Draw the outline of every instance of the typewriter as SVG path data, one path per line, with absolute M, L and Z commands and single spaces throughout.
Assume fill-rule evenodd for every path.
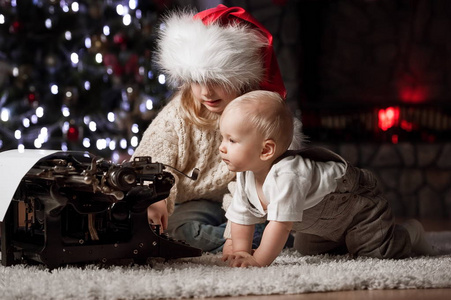
M 151 204 L 166 198 L 175 182 L 173 175 L 166 170 L 173 167 L 152 161 L 151 157 L 137 157 L 130 161 L 117 164 L 86 152 L 57 151 L 38 160 L 20 181 L 3 219 L 1 237 L 2 264 L 7 266 L 19 263 L 41 263 L 52 269 L 67 264 L 102 263 L 106 264 L 124 260 L 129 260 L 139 264 L 145 264 L 151 256 L 169 259 L 200 256 L 202 251 L 180 240 L 176 240 L 161 232 L 160 227 L 148 224 L 147 207 Z M 180 173 L 194 180 L 197 179 L 198 170 L 194 169 L 191 176 Z

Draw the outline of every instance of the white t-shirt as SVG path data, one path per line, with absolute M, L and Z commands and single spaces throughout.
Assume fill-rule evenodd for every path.
M 337 186 L 336 180 L 344 175 L 345 171 L 345 163 L 330 162 L 317 162 L 303 157 L 299 155 L 295 155 L 284 158 L 273 165 L 266 178 L 262 188 L 264 196 L 268 202 L 266 211 L 263 209 L 256 190 L 254 175 L 251 171 L 237 173 L 237 183 L 232 202 L 226 213 L 226 217 L 231 221 L 239 224 L 248 225 L 265 222 L 267 220 L 272 220 L 284 222 L 298 222 L 302 221 L 303 211 L 316 205 L 328 194 L 335 191 Z

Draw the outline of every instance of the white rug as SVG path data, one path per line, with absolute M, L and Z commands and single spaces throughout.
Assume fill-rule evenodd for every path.
M 436 257 L 423 257 L 400 260 L 385 260 L 365 258 L 352 259 L 348 256 L 302 256 L 291 250 L 285 250 L 270 267 L 264 268 L 235 269 L 228 267 L 220 261 L 220 255 L 206 254 L 198 258 L 188 258 L 166 262 L 156 259 L 152 261 L 152 266 L 118 266 L 103 268 L 92 264 L 83 268 L 75 267 L 67 267 L 50 271 L 42 266 L 19 265 L 10 267 L 0 267 L 0 299 L 152 299 L 175 298 L 195 298 L 248 295 L 291 294 L 347 290 L 378 289 L 402 289 L 451 288 L 451 255 Z M 428 238 L 436 245 L 451 251 L 451 232 L 428 232 Z

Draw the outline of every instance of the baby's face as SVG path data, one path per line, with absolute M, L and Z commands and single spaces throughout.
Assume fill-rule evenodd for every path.
M 239 95 L 235 92 L 230 89 L 228 89 L 221 85 L 215 84 L 208 84 L 192 83 L 191 86 L 192 93 L 195 99 L 198 101 L 210 111 L 214 113 L 221 114 L 229 103 Z
M 230 171 L 236 172 L 253 171 L 259 168 L 261 164 L 260 155 L 262 150 L 263 140 L 262 136 L 246 121 L 245 116 L 235 109 L 227 112 L 221 116 L 220 123 L 220 130 L 222 138 L 222 141 L 219 149 L 221 157 L 228 167 Z

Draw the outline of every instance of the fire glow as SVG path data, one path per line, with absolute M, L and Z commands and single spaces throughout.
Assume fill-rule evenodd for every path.
M 400 108 L 398 107 L 389 107 L 385 109 L 380 109 L 378 112 L 378 126 L 381 130 L 386 131 L 391 128 L 398 125 L 399 123 Z

